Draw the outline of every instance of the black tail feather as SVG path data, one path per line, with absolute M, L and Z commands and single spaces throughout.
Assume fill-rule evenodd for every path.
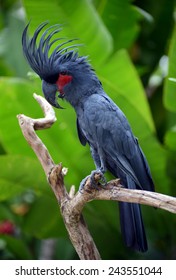
M 120 212 L 120 217 L 121 229 L 124 241 L 127 246 L 139 251 L 143 252 L 147 251 L 148 248 L 146 236 L 143 222 L 142 217 L 140 205 L 135 203 L 131 203 L 121 202 L 120 204 L 119 202 Z M 127 175 L 125 180 L 127 185 L 128 189 L 136 189 L 137 187 L 134 181 Z
M 140 205 L 135 203 L 119 202 L 120 215 L 120 219 L 121 229 L 124 241 L 126 246 L 138 251 L 142 252 L 146 252 L 148 248 L 146 236 L 143 222 L 142 217 L 141 209 Z M 126 188 L 131 189 L 139 189 L 140 187 L 130 176 L 126 174 L 121 170 L 118 167 L 114 161 L 109 161 L 107 165 L 108 169 L 115 177 L 120 177 L 122 185 Z M 148 169 L 147 163 L 144 156 L 142 152 L 141 152 L 143 164 L 139 165 L 140 172 L 139 172 L 138 176 L 140 180 L 141 187 L 144 187 L 144 189 L 152 191 L 154 190 L 154 187 L 149 168 Z
M 120 219 L 122 235 L 126 246 L 134 249 L 138 251 L 144 252 L 148 249 L 146 236 L 141 213 L 140 205 L 139 204 L 131 203 L 121 202 L 119 203 L 120 213 Z

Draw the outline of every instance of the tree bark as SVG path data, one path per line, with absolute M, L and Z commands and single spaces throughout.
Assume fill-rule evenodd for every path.
M 99 175 L 95 173 L 95 179 L 97 183 L 97 188 L 92 188 L 89 177 L 87 180 L 84 189 L 80 192 L 78 191 L 75 195 L 75 190 L 73 186 L 71 188 L 69 194 L 64 185 L 64 177 L 67 173 L 67 169 L 63 168 L 61 164 L 55 164 L 46 147 L 34 131 L 51 127 L 56 120 L 55 113 L 50 104 L 41 96 L 34 94 L 34 97 L 40 105 L 44 113 L 44 118 L 33 119 L 21 114 L 17 116 L 23 134 L 26 140 L 34 151 L 40 162 L 43 168 L 49 183 L 53 191 L 58 202 L 63 219 L 71 241 L 77 253 L 81 259 L 97 260 L 101 258 L 82 215 L 82 211 L 87 202 L 94 200 L 112 200 L 144 204 L 169 211 L 169 212 L 176 213 L 176 198 L 163 194 L 140 190 L 129 190 L 122 187 L 119 179 L 113 180 L 107 183 L 106 187 L 102 187 L 99 183 Z

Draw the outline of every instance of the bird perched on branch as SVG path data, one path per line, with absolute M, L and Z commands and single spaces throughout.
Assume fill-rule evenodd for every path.
M 32 38 L 29 39 L 27 33 L 29 25 L 25 27 L 22 37 L 22 43 L 24 54 L 33 70 L 39 75 L 42 81 L 42 89 L 45 97 L 50 104 L 57 108 L 62 108 L 57 102 L 57 97 L 63 98 L 71 104 L 75 110 L 77 117 L 77 129 L 79 139 L 82 145 L 89 144 L 92 156 L 97 169 L 90 174 L 92 182 L 96 171 L 104 181 L 104 171 L 109 170 L 116 178 L 120 178 L 123 186 L 129 189 L 141 189 L 150 191 L 154 191 L 154 186 L 149 168 L 145 157 L 135 137 L 125 116 L 118 106 L 116 105 L 104 91 L 102 85 L 85 56 L 79 56 L 76 49 L 77 43 L 71 46 L 67 45 L 74 40 L 60 42 L 61 38 L 54 39 L 53 36 L 62 30 L 61 26 L 57 25 L 44 29 L 47 24 L 46 22 L 40 25 L 36 30 Z M 144 253 L 147 249 L 147 242 L 139 204 L 132 203 L 120 202 L 120 219 L 122 235 L 127 246 Z M 57 43 L 57 47 L 49 54 L 51 47 Z M 44 30 L 42 34 L 38 43 L 37 42 L 39 35 Z M 84 188 L 84 180 L 80 186 Z

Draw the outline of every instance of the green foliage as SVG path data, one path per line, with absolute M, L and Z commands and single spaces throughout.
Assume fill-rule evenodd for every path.
M 138 9 L 137 10 L 135 6 L 133 6 L 128 3 L 133 1 L 126 0 L 120 1 L 122 0 L 112 0 L 110 1 L 95 1 L 95 4 L 97 11 L 101 17 L 104 23 L 107 27 L 113 39 L 113 46 L 115 50 L 126 48 L 130 47 L 136 38 L 139 32 L 139 20 L 141 16 Z
M 3 240 L 6 245 L 6 250 L 10 252 L 10 254 L 6 256 L 8 256 L 8 258 L 13 258 L 13 254 L 15 257 L 15 259 L 29 259 L 27 260 L 32 259 L 32 255 L 29 250 L 27 246 L 24 241 L 7 235 L 6 236 L 2 235 L 0 235 L 0 240 Z
M 67 0 L 47 1 L 23 0 L 23 6 L 28 18 L 21 17 L 19 6 L 15 5 L 16 1 L 9 1 L 9 5 L 4 4 L 0 16 L 0 112 L 0 221 L 9 220 L 13 222 L 18 233 L 14 236 L 0 235 L 0 255 L 4 258 L 25 259 L 38 258 L 40 254 L 40 240 L 47 238 L 57 238 L 57 244 L 55 254 L 55 258 L 78 258 L 70 244 L 59 211 L 57 203 L 48 185 L 42 169 L 35 155 L 23 138 L 16 116 L 20 113 L 36 118 L 41 116 L 42 112 L 32 95 L 33 91 L 42 94 L 41 81 L 34 75 L 28 75 L 29 68 L 24 59 L 21 48 L 21 33 L 26 23 L 31 18 L 30 33 L 42 22 L 48 20 L 50 24 L 60 23 L 64 24 L 61 37 L 78 38 L 83 45 L 79 49 L 80 55 L 88 55 L 96 72 L 103 84 L 104 89 L 115 102 L 125 113 L 147 157 L 156 186 L 156 190 L 174 196 L 175 170 L 176 135 L 175 122 L 176 100 L 175 93 L 176 85 L 174 81 L 176 60 L 175 52 L 176 46 L 174 24 L 170 22 L 174 12 L 174 1 L 168 1 L 166 9 L 166 0 L 162 0 L 160 5 L 155 1 L 132 1 L 113 0 L 109 1 L 99 0 L 81 0 L 75 1 Z M 168 258 L 174 258 L 173 248 L 176 240 L 174 230 L 175 224 L 173 216 L 163 211 L 156 211 L 148 207 L 143 207 L 144 218 L 149 240 L 149 251 L 145 256 L 131 252 L 124 247 L 121 237 L 118 216 L 118 209 L 115 203 L 99 201 L 94 201 L 86 206 L 84 213 L 92 234 L 104 259 L 131 258 Z M 76 117 L 72 108 L 63 101 L 64 110 L 57 110 L 56 115 L 58 120 L 52 128 L 38 133 L 48 149 L 56 163 L 60 161 L 70 169 L 65 179 L 68 189 L 72 183 L 78 188 L 80 182 L 94 167 L 88 147 L 81 147 L 77 136 L 75 123 Z M 168 54 L 169 62 L 168 76 L 164 79 L 163 72 L 158 70 L 162 56 Z M 159 78 L 160 83 L 150 83 L 157 74 Z M 147 96 L 145 88 L 150 94 L 150 101 Z M 170 240 L 168 249 L 168 235 Z M 66 250 L 60 254 L 59 250 Z
M 175 81 L 176 73 L 175 63 L 176 59 L 176 24 L 173 29 L 173 32 L 170 45 L 169 54 L 169 58 L 168 76 L 165 81 L 164 92 L 164 103 L 167 109 L 172 112 L 176 113 L 176 79 Z M 174 122 L 174 126 L 171 127 L 167 132 L 165 136 L 165 142 L 168 147 L 173 151 L 176 152 L 176 122 Z
M 168 110 L 176 112 L 176 100 L 175 96 L 176 88 L 176 83 L 172 79 L 176 77 L 176 70 L 175 66 L 176 56 L 176 25 L 173 29 L 173 32 L 170 44 L 169 55 L 169 59 L 170 57 L 169 63 L 168 76 L 165 81 L 164 94 L 164 101 L 165 105 Z

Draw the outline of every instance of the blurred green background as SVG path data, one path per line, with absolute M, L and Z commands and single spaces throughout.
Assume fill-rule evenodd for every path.
M 42 95 L 40 79 L 34 75 L 24 59 L 21 47 L 21 34 L 27 22 L 31 20 L 30 31 L 31 35 L 41 22 L 48 20 L 50 24 L 63 23 L 64 27 L 61 36 L 69 38 L 79 38 L 84 47 L 79 47 L 79 54 L 88 56 L 107 93 L 125 113 L 132 127 L 134 133 L 138 138 L 149 163 L 157 191 L 172 196 L 176 195 L 175 181 L 176 177 L 176 81 L 176 18 L 175 0 L 145 0 L 141 1 L 119 0 L 50 0 L 26 0 L 22 1 L 12 0 L 0 0 L 0 7 L 0 259 L 79 259 L 69 240 L 61 218 L 56 200 L 48 185 L 43 171 L 35 155 L 24 139 L 19 127 L 16 115 L 22 113 L 32 117 L 41 117 L 42 112 L 32 95 L 33 91 Z M 144 254 L 134 252 L 124 246 L 120 231 L 117 204 L 113 202 L 95 201 L 88 204 L 84 210 L 84 215 L 103 259 L 176 259 L 176 218 L 174 214 L 168 213 L 160 209 L 156 210 L 150 207 L 142 206 L 144 220 L 149 246 L 148 252 Z M 69 169 L 65 181 L 68 188 L 73 184 L 78 188 L 80 182 L 94 167 L 93 161 L 90 155 L 89 148 L 80 145 L 77 135 L 75 121 L 76 117 L 72 108 L 62 100 L 61 104 L 66 110 L 56 110 L 57 121 L 52 128 L 38 133 L 48 148 L 56 163 L 61 162 Z

